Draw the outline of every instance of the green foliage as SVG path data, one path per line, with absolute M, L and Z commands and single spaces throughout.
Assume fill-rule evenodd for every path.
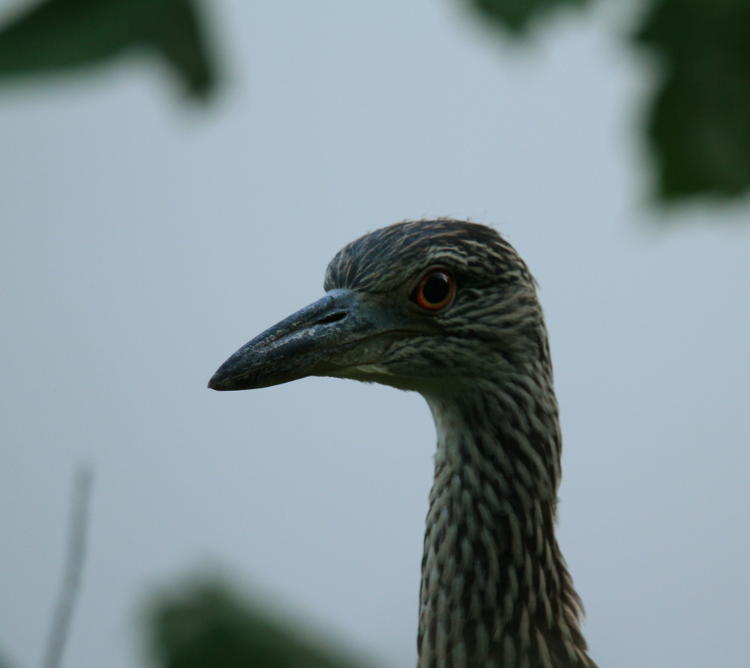
M 734 198 L 750 189 L 750 38 L 750 0 L 652 0 L 634 41 L 653 52 L 662 68 L 662 76 L 649 109 L 645 130 L 657 167 L 655 191 L 662 200 L 678 200 L 702 194 Z M 207 98 L 216 86 L 216 68 L 198 9 L 198 0 L 43 0 L 0 30 L 0 80 L 70 70 L 101 64 L 133 49 L 152 53 L 168 66 L 193 98 Z M 588 0 L 465 0 L 487 23 L 504 28 L 507 34 L 523 38 L 533 26 L 555 10 L 588 5 Z
M 0 30 L 0 76 L 5 78 L 64 71 L 103 63 L 131 49 L 150 51 L 162 59 L 182 82 L 189 95 L 199 98 L 209 96 L 215 85 L 215 67 L 194 0 L 45 0 L 19 16 Z
M 649 112 L 647 132 L 658 168 L 658 192 L 664 200 L 702 194 L 736 196 L 750 187 L 750 2 L 743 0 L 657 0 L 645 19 L 636 39 L 656 52 L 663 70 L 663 78 Z
M 475 9 L 489 21 L 502 26 L 514 34 L 523 34 L 533 22 L 552 10 L 563 7 L 576 6 L 582 6 L 588 4 L 588 0 L 469 0 Z
M 174 593 L 163 595 L 154 602 L 147 621 L 147 634 L 157 668 L 301 668 L 355 668 L 362 665 L 347 658 L 339 651 L 318 641 L 310 640 L 292 625 L 272 616 L 259 604 L 242 601 L 224 585 L 213 581 L 193 582 Z

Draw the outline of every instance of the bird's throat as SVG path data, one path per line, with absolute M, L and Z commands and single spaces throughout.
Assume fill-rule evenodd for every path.
M 487 665 L 502 668 L 590 668 L 595 666 L 586 655 L 586 645 L 579 629 L 580 605 L 554 536 L 554 525 L 560 449 L 557 409 L 554 399 L 529 411 L 521 387 L 515 392 L 485 391 L 449 397 L 428 397 L 438 431 L 438 448 L 428 514 L 422 566 L 419 627 L 419 668 L 446 666 L 465 668 Z M 534 419 L 519 419 L 513 415 L 535 415 Z

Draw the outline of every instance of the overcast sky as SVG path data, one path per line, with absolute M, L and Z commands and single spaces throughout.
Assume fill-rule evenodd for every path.
M 515 49 L 474 23 L 457 2 L 259 3 L 211 2 L 212 18 L 230 69 L 223 94 L 205 110 L 182 106 L 163 72 L 138 56 L 88 77 L 3 89 L 0 107 L 0 345 L 0 532 L 0 647 L 23 666 L 37 666 L 60 574 L 69 489 L 77 462 L 91 461 L 96 471 L 89 558 L 66 663 L 77 668 L 130 668 L 143 662 L 136 631 L 139 611 L 155 587 L 200 568 L 225 567 L 238 582 L 367 655 L 377 667 L 414 665 L 419 564 L 435 437 L 428 409 L 419 396 L 350 381 L 313 379 L 256 392 L 220 394 L 205 389 L 208 378 L 229 353 L 266 327 L 322 294 L 323 269 L 340 246 L 365 232 L 397 220 L 448 215 L 494 224 L 519 249 L 540 283 L 555 363 L 565 447 L 558 536 L 588 613 L 585 629 L 594 659 L 607 668 L 740 668 L 750 665 L 747 490 L 750 461 L 750 315 L 750 206 L 687 207 L 665 217 L 648 205 L 648 170 L 637 127 L 652 73 L 619 42 L 628 25 L 603 12 L 553 21 L 530 45 Z

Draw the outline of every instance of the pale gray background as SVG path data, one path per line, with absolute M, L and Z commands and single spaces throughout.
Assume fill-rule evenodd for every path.
M 141 606 L 155 586 L 202 566 L 227 566 L 239 580 L 387 667 L 414 664 L 419 560 L 434 438 L 430 416 L 420 397 L 351 382 L 315 379 L 253 393 L 213 394 L 204 385 L 220 361 L 260 330 L 321 294 L 324 266 L 341 245 L 368 230 L 405 218 L 452 215 L 494 224 L 519 248 L 539 280 L 551 335 L 565 440 L 560 539 L 588 613 L 585 629 L 595 658 L 608 668 L 740 668 L 750 665 L 747 486 L 750 462 L 748 316 L 750 229 L 748 204 L 693 207 L 662 218 L 647 202 L 647 165 L 637 129 L 652 71 L 619 42 L 629 23 L 605 7 L 586 19 L 566 15 L 539 32 L 532 44 L 517 50 L 477 25 L 457 2 L 212 2 L 213 23 L 231 67 L 225 92 L 208 111 L 184 108 L 164 90 L 165 76 L 136 56 L 92 77 L 3 90 L 0 108 L 0 295 L 2 315 L 0 458 L 0 646 L 27 666 L 36 666 L 58 584 L 71 475 L 78 461 L 94 462 L 96 478 L 89 561 L 66 664 L 80 668 L 129 668 L 143 662 L 135 630 Z

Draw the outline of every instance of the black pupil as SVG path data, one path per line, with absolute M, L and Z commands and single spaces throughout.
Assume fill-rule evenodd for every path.
M 433 304 L 437 304 L 445 300 L 450 292 L 450 279 L 444 272 L 436 272 L 429 275 L 424 282 L 422 290 L 422 295 L 427 302 Z

